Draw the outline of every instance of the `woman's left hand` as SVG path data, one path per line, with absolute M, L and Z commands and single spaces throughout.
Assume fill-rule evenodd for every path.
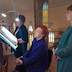
M 20 37 L 18 40 L 19 43 L 24 43 L 24 42 Z
M 58 60 L 60 60 L 62 59 L 58 56 L 56 56 L 57 61 Z

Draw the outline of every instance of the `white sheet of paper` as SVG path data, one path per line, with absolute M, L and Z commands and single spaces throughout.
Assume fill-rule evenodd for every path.
M 15 50 L 18 46 L 17 43 L 18 45 L 17 39 L 10 31 L 3 26 L 0 26 L 0 38 L 2 39 L 7 43 Z

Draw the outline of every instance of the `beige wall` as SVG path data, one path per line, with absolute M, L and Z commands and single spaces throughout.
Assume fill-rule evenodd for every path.
M 49 23 L 52 22 L 53 23 L 51 27 L 53 31 L 54 29 L 54 31 L 61 30 L 65 30 L 68 25 L 67 20 L 66 22 L 65 15 L 66 9 L 68 5 L 64 5 L 66 6 L 54 7 L 55 8 L 51 7 L 53 8 L 49 8 Z
M 26 18 L 26 23 L 24 24 L 28 27 L 30 25 L 32 25 L 34 29 L 34 12 L 33 8 L 30 10 L 29 10 L 26 12 L 24 14 Z
M 29 25 L 32 25 L 34 29 L 34 2 L 33 1 L 29 3 L 28 2 L 29 6 L 27 7 L 30 7 L 24 10 L 19 12 L 19 13 L 24 15 L 26 17 L 26 21 L 25 24 L 28 28 Z

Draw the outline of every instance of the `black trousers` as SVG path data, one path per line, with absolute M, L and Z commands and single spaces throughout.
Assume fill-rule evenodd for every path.
M 21 65 L 17 65 L 14 71 L 12 72 L 26 72 L 26 68 L 23 64 Z

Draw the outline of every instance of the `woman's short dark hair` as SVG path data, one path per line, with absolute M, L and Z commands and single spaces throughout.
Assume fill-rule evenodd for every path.
M 72 5 L 71 5 L 67 7 L 67 11 L 72 11 Z
M 19 15 L 19 17 L 20 21 L 24 23 L 25 21 L 25 16 L 23 15 Z

